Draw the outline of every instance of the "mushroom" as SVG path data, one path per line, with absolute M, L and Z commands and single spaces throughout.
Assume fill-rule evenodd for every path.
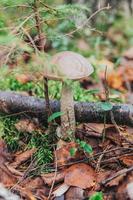
M 50 64 L 50 66 L 46 67 L 44 74 L 44 77 L 54 80 L 58 80 L 62 81 L 62 85 L 61 102 L 61 112 L 65 113 L 61 116 L 61 133 L 64 139 L 70 138 L 74 138 L 75 126 L 75 117 L 74 108 L 73 93 L 72 86 L 69 82 L 69 85 L 66 80 L 68 79 L 74 81 L 83 79 L 88 77 L 94 71 L 93 68 L 86 58 L 85 58 L 81 55 L 77 53 L 69 51 L 66 51 L 55 54 L 52 58 Z

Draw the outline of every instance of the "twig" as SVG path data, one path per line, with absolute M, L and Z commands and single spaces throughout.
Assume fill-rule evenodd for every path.
M 35 15 L 36 27 L 38 32 L 39 40 L 39 49 L 42 51 L 44 48 L 43 41 L 44 39 L 42 37 L 42 32 L 43 34 L 41 23 L 39 12 L 39 0 L 34 0 L 34 11 Z
M 79 163 L 86 162 L 88 163 L 89 160 L 89 162 L 94 160 L 95 159 L 99 156 L 102 155 L 103 152 L 99 152 L 101 153 L 98 153 L 94 155 L 92 156 L 94 157 L 88 157 L 82 158 L 82 159 L 67 163 L 68 164 L 63 164 L 58 166 L 58 168 L 62 168 L 63 167 L 68 166 Z M 133 151 L 133 148 L 125 147 L 117 147 L 117 148 L 107 150 L 107 151 L 103 153 L 105 154 L 109 154 L 107 153 L 113 152 L 120 149 L 125 149 Z M 100 162 L 103 163 L 106 161 L 107 162 L 111 160 L 120 158 L 121 157 L 126 155 L 127 156 L 132 155 L 133 153 L 130 153 L 126 152 L 121 155 L 116 156 L 118 157 L 112 157 L 114 158 L 107 159 L 103 161 Z M 49 167 L 49 169 L 53 169 L 52 165 L 55 163 L 48 163 L 50 164 L 45 164 L 46 167 L 50 166 Z
M 84 28 L 91 19 L 100 12 L 104 10 L 109 10 L 111 8 L 108 4 L 108 6 L 101 8 L 96 11 L 86 20 L 85 21 L 82 26 L 80 26 L 76 29 L 66 34 L 65 35 L 65 36 L 69 36 L 78 31 Z
M 40 2 L 43 6 L 49 10 L 58 11 L 56 9 L 48 5 L 41 1 Z
M 56 151 L 54 149 L 55 159 L 55 174 L 54 175 L 52 184 L 50 190 L 48 197 L 48 200 L 50 200 L 50 199 L 53 189 L 55 182 L 55 178 L 56 180 L 58 166 L 57 163 L 57 158 Z
M 106 101 L 109 101 L 109 90 L 107 80 L 107 65 L 105 69 L 104 82 L 104 89 Z M 106 112 L 105 110 L 104 117 L 104 128 L 102 134 L 102 140 L 104 143 L 106 132 L 106 121 L 107 115 L 106 117 Z
M 46 108 L 47 118 L 51 115 L 50 104 L 49 96 L 48 85 L 48 79 L 44 77 L 44 94 L 46 102 Z
M 23 27 L 24 24 L 35 15 L 34 14 L 33 12 L 31 15 L 26 18 L 23 22 L 12 31 L 12 35 L 13 34 L 19 31 L 20 28 Z
M 21 28 L 24 33 L 29 39 L 31 43 L 32 44 L 34 49 L 35 49 L 35 53 L 38 54 L 38 50 L 34 42 L 34 41 L 28 32 L 22 27 Z
M 43 46 L 44 36 L 42 35 L 43 31 L 41 26 L 41 22 L 39 12 L 39 7 L 40 1 L 38 0 L 34 0 L 34 9 L 35 15 L 36 27 L 38 32 L 39 40 L 39 48 L 42 52 L 44 49 L 44 44 Z M 46 105 L 47 117 L 49 117 L 51 112 L 50 111 L 50 104 L 49 100 L 48 87 L 48 80 L 45 76 L 44 81 L 44 93 L 46 101 Z
M 119 134 L 122 135 L 122 134 L 119 127 L 118 126 L 114 118 L 113 112 L 111 111 L 110 110 L 111 119 L 112 123 L 115 127 Z
M 104 185 L 105 185 L 109 182 L 118 177 L 124 174 L 128 174 L 127 173 L 132 171 L 133 170 L 133 166 L 130 167 L 130 168 L 122 170 L 123 171 L 119 171 L 114 175 L 106 179 L 99 184 Z
M 11 48 L 9 52 L 6 57 L 4 64 L 6 65 L 8 61 L 11 54 L 12 54 L 16 47 L 16 44 L 14 44 Z
M 0 10 L 4 10 L 10 8 L 21 7 L 28 8 L 32 8 L 32 6 L 28 5 L 11 5 L 13 6 L 8 6 L 1 8 L 0 9 Z
M 101 161 L 109 147 L 107 146 L 106 148 L 99 157 L 97 162 L 96 169 L 97 173 L 99 171 L 101 163 Z

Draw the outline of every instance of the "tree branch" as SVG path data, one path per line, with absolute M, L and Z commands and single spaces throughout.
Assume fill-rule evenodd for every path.
M 34 97 L 28 96 L 24 96 L 20 94 L 13 92 L 8 91 L 6 92 L 0 91 L 0 112 L 5 114 L 12 115 L 28 114 L 29 116 L 36 117 L 43 121 L 44 124 L 47 124 L 46 101 L 42 99 Z M 102 109 L 99 103 L 78 102 L 75 102 L 75 111 L 76 121 L 81 123 L 86 122 L 96 122 L 103 123 L 104 119 L 104 115 L 105 111 L 103 110 Z M 131 104 L 114 104 L 112 110 L 114 117 L 115 120 L 117 124 L 128 125 L 133 126 L 133 105 Z M 52 113 L 61 111 L 60 110 L 60 102 L 58 101 L 54 101 L 50 100 L 50 105 Z M 112 123 L 111 118 L 110 111 L 107 111 L 107 123 Z

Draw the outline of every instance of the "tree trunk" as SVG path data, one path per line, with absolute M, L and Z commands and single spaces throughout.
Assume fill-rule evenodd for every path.
M 24 96 L 20 94 L 13 92 L 5 92 L 1 91 L 0 94 L 0 112 L 6 114 L 27 115 L 34 117 L 38 117 L 45 124 L 47 124 L 47 122 L 46 105 L 45 100 L 39 98 L 28 96 Z M 99 103 L 79 102 L 75 102 L 74 109 L 75 109 L 75 113 L 76 121 L 81 123 L 86 122 L 96 122 L 103 123 L 104 121 L 104 117 L 105 111 L 103 111 Z M 114 104 L 112 110 L 114 117 L 115 120 L 117 124 L 128 125 L 133 126 L 133 105 L 131 104 Z M 50 104 L 51 109 L 52 113 L 60 111 L 60 102 L 58 101 L 52 101 L 51 99 Z M 107 123 L 112 123 L 112 121 L 110 111 L 106 112 L 107 119 Z

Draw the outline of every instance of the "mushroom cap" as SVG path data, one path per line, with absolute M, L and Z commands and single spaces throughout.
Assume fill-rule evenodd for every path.
M 62 80 L 66 79 L 75 80 L 79 80 L 87 77 L 91 74 L 92 74 L 94 70 L 92 66 L 88 61 L 88 60 L 81 55 L 77 53 L 69 51 L 65 51 L 55 54 L 52 58 L 50 64 L 50 66 L 46 67 L 44 74 L 44 77 L 46 77 L 53 80 Z

